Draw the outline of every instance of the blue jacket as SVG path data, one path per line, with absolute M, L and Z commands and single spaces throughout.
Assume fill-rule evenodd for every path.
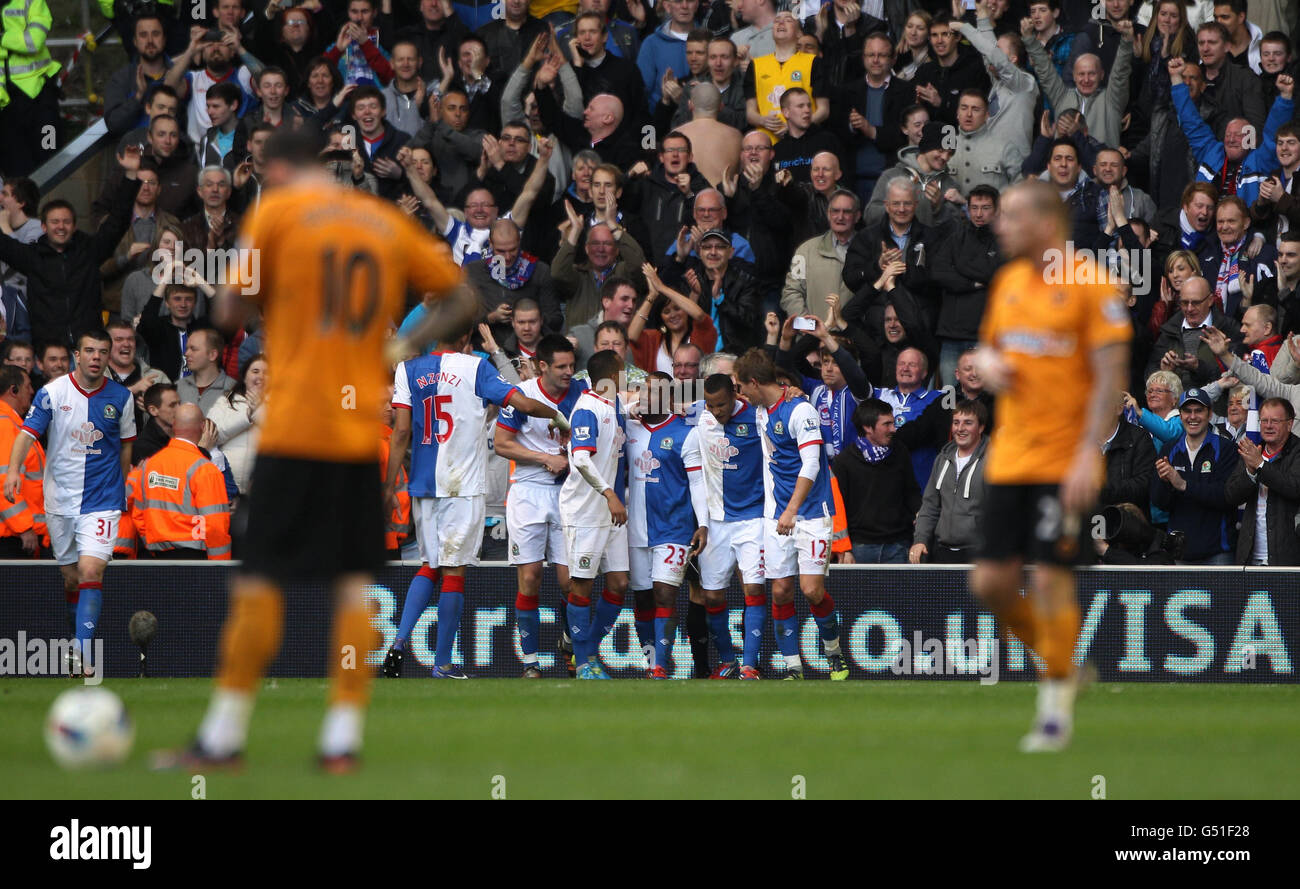
M 1185 83 L 1172 85 L 1171 95 L 1181 127 L 1198 164 L 1197 181 L 1213 181 L 1221 172 L 1226 162 L 1226 152 L 1221 141 L 1216 140 L 1210 127 L 1201 119 Z M 1275 143 L 1277 129 L 1292 119 L 1294 108 L 1293 101 L 1278 96 L 1272 105 L 1257 147 L 1246 156 L 1238 172 L 1236 193 L 1250 206 L 1254 204 L 1258 196 L 1260 184 L 1277 165 Z
M 1196 457 L 1196 467 L 1191 466 L 1184 435 L 1162 448 L 1160 453 L 1187 481 L 1186 491 L 1179 492 L 1156 475 L 1152 477 L 1151 502 L 1169 513 L 1168 527 L 1169 531 L 1183 531 L 1186 536 L 1185 558 L 1189 561 L 1199 561 L 1221 553 L 1234 551 L 1236 510 L 1227 504 L 1226 483 L 1238 461 L 1238 452 L 1233 443 L 1211 431 L 1206 437 Z
M 0 339 L 14 339 L 23 340 L 31 343 L 32 333 L 28 309 L 24 297 L 16 288 L 9 286 L 2 286 L 0 290 L 0 302 L 3 306 L 3 315 L 5 323 L 5 334 Z
M 665 34 L 672 22 L 666 22 L 643 41 L 637 56 L 637 64 L 642 76 L 648 103 L 648 109 L 652 114 L 661 97 L 661 81 L 665 71 L 670 67 L 677 76 L 685 75 L 689 70 L 686 59 L 685 42 Z

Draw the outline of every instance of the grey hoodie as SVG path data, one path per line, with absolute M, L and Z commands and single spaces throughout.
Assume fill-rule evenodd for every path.
M 956 459 L 958 447 L 956 441 L 950 441 L 940 449 L 923 492 L 922 504 L 916 518 L 913 544 L 923 543 L 932 550 L 936 544 L 952 548 L 978 547 L 982 542 L 980 527 L 982 505 L 985 497 L 984 464 L 989 438 L 985 434 L 963 470 L 957 473 Z
M 917 146 L 908 146 L 898 151 L 899 163 L 885 171 L 878 180 L 865 213 L 866 226 L 875 225 L 886 218 L 885 202 L 890 182 L 901 177 L 905 177 L 918 184 L 922 190 L 931 180 L 938 180 L 941 196 L 950 188 L 960 189 L 960 183 L 945 169 L 928 173 L 921 171 L 917 161 L 919 150 Z M 918 200 L 916 219 L 925 225 L 935 227 L 948 221 L 963 218 L 964 213 L 961 207 L 947 200 L 941 200 L 937 211 L 922 192 Z

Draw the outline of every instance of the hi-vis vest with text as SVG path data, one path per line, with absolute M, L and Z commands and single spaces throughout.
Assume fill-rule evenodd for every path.
M 133 469 L 127 481 L 128 512 L 122 515 L 115 552 L 129 553 L 134 549 L 136 536 L 143 539 L 147 550 L 156 554 L 179 549 L 205 551 L 209 560 L 228 560 L 231 555 L 230 520 L 229 505 L 222 473 L 190 442 L 173 438 L 168 445 Z
M 774 111 L 780 115 L 780 98 L 786 90 L 796 87 L 803 88 L 813 101 L 813 112 L 817 111 L 811 84 L 811 69 L 815 57 L 811 54 L 801 52 L 795 54 L 783 64 L 772 54 L 757 57 L 752 62 L 755 74 L 755 98 L 759 114 L 765 116 Z M 774 144 L 778 140 L 769 133 Z
M 46 42 L 52 22 L 52 17 L 45 0 L 11 0 L 3 6 L 3 29 L 0 33 L 0 51 L 6 76 L 6 84 L 11 94 L 16 88 L 34 100 L 48 79 L 60 70 L 60 64 L 53 60 L 46 46 Z

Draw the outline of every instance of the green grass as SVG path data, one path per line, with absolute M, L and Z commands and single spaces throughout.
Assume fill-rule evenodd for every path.
M 1034 685 L 1014 682 L 986 688 L 966 682 L 882 681 L 780 683 L 615 681 L 607 684 L 551 680 L 377 681 L 367 727 L 366 762 L 360 773 L 340 778 L 319 776 L 310 765 L 326 687 L 324 680 L 268 680 L 260 695 L 244 773 L 207 775 L 207 798 L 490 798 L 494 776 L 504 776 L 507 798 L 639 797 L 699 798 L 790 798 L 794 775 L 805 776 L 807 798 L 1089 798 L 1095 774 L 1105 776 L 1108 798 L 1292 798 L 1300 796 L 1300 773 L 1293 754 L 1300 742 L 1300 686 L 1165 684 L 1095 685 L 1079 702 L 1074 746 L 1065 754 L 1024 756 L 1014 749 L 1033 712 Z M 148 752 L 188 741 L 204 709 L 211 686 L 204 680 L 119 680 L 106 684 L 122 696 L 137 723 L 136 747 L 127 766 L 107 772 L 65 773 L 53 764 L 44 748 L 41 723 L 66 680 L 0 680 L 0 707 L 6 728 L 0 734 L 0 796 L 19 798 L 185 798 L 192 792 L 189 775 L 148 772 Z

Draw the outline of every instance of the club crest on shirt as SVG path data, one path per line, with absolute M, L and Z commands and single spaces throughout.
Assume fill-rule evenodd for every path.
M 735 433 L 737 437 L 748 437 L 749 433 L 748 424 L 743 423 L 736 426 Z
M 103 414 L 104 418 L 110 420 L 116 419 L 118 416 L 118 410 L 114 405 L 110 404 L 104 406 Z
M 1203 473 L 1207 473 L 1212 472 L 1212 466 L 1211 461 L 1207 460 L 1202 463 L 1200 470 Z
M 774 423 L 773 430 L 774 435 L 780 435 L 784 434 L 784 426 L 783 422 L 778 420 Z
M 670 437 L 666 437 L 661 440 L 660 448 L 663 450 L 672 450 L 674 443 L 673 439 Z

